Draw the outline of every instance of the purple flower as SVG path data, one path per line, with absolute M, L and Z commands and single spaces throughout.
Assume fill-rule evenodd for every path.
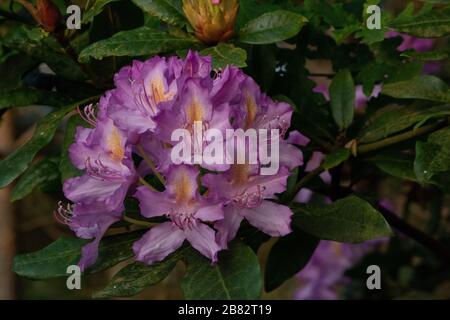
M 160 113 L 164 103 L 170 101 L 176 96 L 178 87 L 177 80 L 181 75 L 182 64 L 181 60 L 175 57 L 165 58 L 155 57 L 145 62 L 134 61 L 132 65 L 124 67 L 115 75 L 114 80 L 116 87 L 111 93 L 111 97 L 107 112 L 109 117 L 114 120 L 117 126 L 129 134 L 141 134 L 155 129 L 156 124 L 153 118 Z
M 65 182 L 63 188 L 65 196 L 74 203 L 72 215 L 69 224 L 70 228 L 75 231 L 78 237 L 90 239 L 95 237 L 95 241 L 85 246 L 80 263 L 81 268 L 85 269 L 95 262 L 97 255 L 98 242 L 110 225 L 119 220 L 124 209 L 123 202 L 130 186 L 135 182 L 136 178 L 134 167 L 131 157 L 131 146 L 127 145 L 126 136 L 107 118 L 99 118 L 95 128 L 89 129 L 78 126 L 74 144 L 70 147 L 69 152 L 72 163 L 79 169 L 86 170 L 82 176 L 69 179 Z
M 386 239 L 378 239 L 364 242 L 360 244 L 348 244 L 322 240 L 316 249 L 311 259 L 307 265 L 297 276 L 299 283 L 299 288 L 295 294 L 294 298 L 301 300 L 334 300 L 338 299 L 338 289 L 348 284 L 349 280 L 344 274 L 350 268 L 359 262 L 362 258 L 365 255 L 387 241 Z
M 152 228 L 138 241 L 134 244 L 133 249 L 136 255 L 136 260 L 150 264 L 160 261 L 181 246 L 184 240 L 188 240 L 194 248 L 213 261 L 217 262 L 217 253 L 220 249 L 215 240 L 215 231 L 204 222 L 213 222 L 223 218 L 222 203 L 202 196 L 198 192 L 197 178 L 200 172 L 194 167 L 181 165 L 171 167 L 167 176 L 167 183 L 165 192 L 153 191 L 143 186 L 138 188 L 135 196 L 140 202 L 141 214 L 146 217 L 166 216 L 170 221 L 161 224 Z
M 399 33 L 393 30 L 386 32 L 386 38 L 401 37 L 403 41 L 397 49 L 400 52 L 406 51 L 412 49 L 418 52 L 425 52 L 430 51 L 434 48 L 435 42 L 433 39 L 419 38 L 405 34 Z M 442 63 L 438 62 L 430 62 L 425 64 L 423 69 L 423 73 L 428 74 L 434 74 L 439 73 L 442 67 Z
M 105 94 L 100 100 L 97 115 L 92 104 L 79 113 L 93 128 L 77 127 L 75 142 L 69 149 L 71 161 L 79 169 L 84 171 L 84 175 L 67 180 L 64 184 L 64 193 L 73 204 L 66 208 L 60 207 L 61 218 L 70 225 L 78 237 L 95 240 L 84 247 L 79 265 L 84 269 L 92 265 L 97 258 L 99 241 L 111 225 L 123 217 L 125 197 L 132 194 L 138 199 L 142 215 L 147 218 L 162 216 L 168 220 L 150 229 L 133 247 L 137 260 L 149 264 L 162 260 L 182 245 L 185 239 L 201 253 L 215 262 L 218 251 L 227 247 L 227 243 L 235 237 L 240 223 L 244 218 L 255 227 L 272 236 L 282 236 L 289 233 L 292 213 L 289 207 L 276 203 L 276 194 L 285 191 L 289 170 L 304 164 L 300 148 L 310 141 L 296 131 L 290 132 L 289 139 L 285 139 L 293 111 L 287 103 L 274 101 L 265 95 L 254 81 L 237 68 L 228 67 L 211 78 L 211 59 L 190 51 L 185 59 L 156 57 L 144 62 L 134 61 L 132 65 L 122 68 L 114 79 L 116 87 Z M 193 143 L 203 151 L 212 145 L 205 132 L 196 137 L 198 126 L 205 131 L 211 129 L 227 138 L 227 129 L 264 130 L 269 136 L 260 136 L 258 147 L 249 151 L 247 159 L 257 159 L 243 164 L 192 161 L 196 155 L 192 153 L 180 162 L 173 160 L 173 152 L 178 145 L 172 139 L 174 132 L 182 128 L 182 137 L 188 135 L 200 140 L 200 145 Z M 153 174 L 164 186 L 165 190 L 159 193 L 145 178 Z M 225 143 L 206 156 L 211 161 L 222 148 L 227 157 L 229 146 Z M 230 149 L 241 149 L 242 144 L 236 143 Z M 207 187 L 207 192 L 200 195 L 200 187 Z M 265 169 L 270 169 L 273 174 L 268 176 Z M 135 188 L 138 180 L 142 185 Z
M 273 199 L 276 193 L 282 192 L 286 189 L 286 185 L 289 172 L 283 167 L 278 174 L 269 176 L 260 176 L 257 165 L 243 165 L 233 165 L 230 170 L 222 174 L 206 174 L 203 179 L 203 183 L 208 189 L 209 194 L 222 201 L 227 204 L 224 210 L 224 219 L 215 223 L 215 228 L 218 230 L 217 239 L 222 248 L 226 248 L 228 242 L 235 237 L 241 222 L 244 218 L 252 225 L 266 233 L 272 236 L 283 236 L 291 232 L 290 224 L 291 220 L 292 212 L 289 207 L 275 203 L 266 199 Z

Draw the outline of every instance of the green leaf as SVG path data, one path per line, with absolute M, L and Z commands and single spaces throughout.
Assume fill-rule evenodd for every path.
M 389 105 L 379 110 L 373 114 L 363 126 L 359 134 L 358 143 L 369 143 L 383 139 L 393 134 L 404 130 L 414 125 L 421 124 L 432 118 L 442 117 L 450 114 L 450 105 L 444 105 L 431 107 L 427 107 L 416 105 L 403 106 L 395 105 Z
M 18 53 L 13 53 L 5 58 L 0 65 L 0 92 L 5 92 L 12 91 L 19 88 L 23 86 L 22 82 L 22 78 L 24 74 L 32 69 L 36 65 L 36 61 L 29 56 L 24 54 Z M 4 105 L 3 101 L 0 105 Z
M 69 148 L 73 143 L 75 138 L 76 128 L 79 126 L 86 126 L 85 122 L 78 114 L 69 118 L 67 122 L 66 129 L 62 145 L 61 152 L 61 156 L 59 166 L 59 170 L 61 174 L 61 178 L 62 182 L 70 178 L 81 175 L 81 170 L 78 170 L 72 163 L 69 156 Z
M 23 198 L 27 195 L 31 193 L 34 189 L 42 187 L 46 185 L 50 182 L 59 181 L 59 173 L 57 163 L 59 159 L 53 157 L 49 157 L 30 167 L 19 180 L 13 189 L 11 195 L 11 201 L 19 200 Z
M 394 29 L 399 32 L 408 34 L 422 38 L 433 38 L 446 36 L 450 34 L 450 9 L 442 10 L 433 10 L 423 14 L 403 19 L 396 19 L 389 24 L 389 27 Z
M 391 236 L 392 232 L 388 224 L 382 215 L 367 202 L 355 196 L 350 196 L 339 200 L 329 205 L 322 206 L 304 205 L 296 205 L 293 209 L 294 213 L 293 224 L 297 227 L 312 235 L 321 239 L 343 242 L 357 243 L 372 239 Z
M 239 0 L 239 8 L 238 15 L 236 23 L 237 28 L 239 29 L 249 21 L 256 18 L 261 15 L 268 12 L 277 10 L 282 8 L 278 5 L 273 3 L 261 2 L 254 0 Z
M 92 44 L 83 50 L 80 54 L 79 58 L 80 62 L 88 62 L 90 58 L 99 59 L 111 56 L 149 56 L 161 53 L 192 47 L 199 44 L 196 39 L 187 35 L 172 34 L 152 29 L 148 27 L 141 27 L 136 29 L 127 31 L 122 31 L 107 39 L 102 40 Z
M 350 150 L 345 148 L 346 149 L 339 149 L 334 151 L 326 156 L 322 164 L 322 167 L 327 170 L 331 169 L 337 166 L 348 159 L 351 155 L 351 151 Z
M 106 5 L 112 2 L 121 1 L 119 0 L 95 0 L 95 1 L 84 13 L 82 17 L 82 24 L 84 24 L 92 22 L 95 16 L 101 13 Z
M 40 61 L 44 62 L 57 74 L 68 79 L 77 80 L 82 80 L 86 78 L 80 67 L 67 55 L 54 37 L 38 28 L 28 28 L 23 25 L 15 28 L 2 39 L 3 44 L 7 47 L 24 53 Z
M 126 297 L 135 295 L 147 287 L 155 284 L 163 280 L 171 272 L 186 249 L 186 247 L 182 247 L 161 262 L 155 263 L 149 266 L 139 262 L 135 262 L 128 265 L 116 273 L 108 285 L 100 291 L 94 294 L 94 298 L 122 297 Z
M 79 260 L 82 246 L 88 242 L 84 239 L 72 238 L 64 238 L 64 237 L 57 240 L 48 246 L 40 250 L 35 252 L 16 256 L 14 260 L 13 271 L 19 275 L 22 276 L 33 279 L 46 279 L 54 277 L 67 276 L 66 270 L 69 265 L 76 265 Z
M 407 51 L 401 54 L 401 56 L 402 56 L 415 59 L 422 61 L 438 61 L 445 60 L 450 58 L 450 51 L 429 51 L 423 52 L 411 51 Z
M 14 260 L 13 271 L 19 275 L 33 279 L 46 279 L 67 276 L 66 270 L 69 265 L 75 265 L 79 262 L 82 247 L 90 241 L 82 239 L 62 237 L 43 249 L 35 252 L 16 256 Z M 101 271 L 133 256 L 132 245 L 136 240 L 142 236 L 142 232 L 135 231 L 130 233 L 107 237 L 100 242 L 98 259 L 95 265 L 86 271 L 86 273 L 93 273 Z
M 450 171 L 450 128 L 446 127 L 433 133 L 428 136 L 427 142 L 418 141 L 416 144 L 416 157 L 414 163 L 414 171 L 418 179 L 422 183 L 431 183 L 433 178 L 438 174 L 443 172 Z
M 399 153 L 397 152 L 393 153 L 389 153 L 385 152 L 377 155 L 369 159 L 372 162 L 381 170 L 392 176 L 411 181 L 418 181 L 414 172 L 414 158 L 407 154 Z
M 250 21 L 243 27 L 239 30 L 239 39 L 241 42 L 253 44 L 269 44 L 288 39 L 296 35 L 307 21 L 305 17 L 296 13 L 282 10 L 278 10 L 276 11 L 268 12 Z
M 166 23 L 182 27 L 187 23 L 186 19 L 183 12 L 181 0 L 131 0 L 145 12 L 149 13 L 149 14 L 158 18 Z
M 441 102 L 450 102 L 450 91 L 447 84 L 437 77 L 428 75 L 422 75 L 422 76 L 403 81 L 385 84 L 381 93 L 395 98 L 406 99 L 420 99 Z
M 308 263 L 319 243 L 318 239 L 306 233 L 294 230 L 294 232 L 278 240 L 274 245 L 270 251 L 266 265 L 265 276 L 265 285 L 266 291 L 270 292 L 280 286 L 283 282 L 287 280 L 303 269 Z
M 201 55 L 208 55 L 212 57 L 213 68 L 223 68 L 229 65 L 233 65 L 240 68 L 246 67 L 247 52 L 244 49 L 235 47 L 230 44 L 225 44 L 221 43 L 216 46 L 205 49 L 201 51 Z
M 353 120 L 354 112 L 355 88 L 354 82 L 350 71 L 346 69 L 341 71 L 337 73 L 331 83 L 329 91 L 330 93 L 330 101 L 333 118 L 341 130 L 349 127 Z
M 60 122 L 66 114 L 72 110 L 78 105 L 90 100 L 88 99 L 78 103 L 67 106 L 52 112 L 47 115 L 42 119 L 38 123 L 33 136 L 29 141 L 17 149 L 7 157 L 0 161 L 0 188 L 4 187 L 10 183 L 27 169 L 29 164 L 37 153 L 40 150 L 49 143 L 52 139 Z
M 28 106 L 33 104 L 37 105 L 41 105 L 58 106 L 69 103 L 70 99 L 58 93 L 50 91 L 40 90 L 32 88 L 19 88 L 13 90 L 4 92 L 0 91 L 0 110 L 15 107 L 19 107 Z
M 233 299 L 255 299 L 259 298 L 262 288 L 260 269 L 258 259 L 254 252 L 247 246 L 240 242 L 235 241 L 229 247 L 229 249 L 219 252 L 218 264 L 212 265 L 210 260 L 206 258 L 196 251 L 192 250 L 184 255 L 187 263 L 187 268 L 185 276 L 181 281 L 181 285 L 185 298 L 189 300 L 194 299 L 224 299 L 228 300 Z

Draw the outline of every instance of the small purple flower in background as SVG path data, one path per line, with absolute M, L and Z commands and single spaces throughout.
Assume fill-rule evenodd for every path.
M 322 240 L 316 249 L 312 257 L 305 268 L 296 276 L 299 283 L 299 288 L 293 298 L 300 300 L 335 300 L 339 298 L 338 291 L 339 288 L 348 284 L 349 280 L 344 274 L 349 269 L 360 261 L 364 255 L 372 251 L 381 244 L 387 241 L 386 239 L 377 239 L 358 244 L 348 244 Z
M 390 238 L 381 238 L 363 242 L 358 244 L 342 243 L 322 240 L 319 244 L 310 260 L 306 266 L 296 277 L 299 283 L 299 287 L 294 296 L 295 299 L 304 300 L 335 300 L 339 298 L 339 289 L 349 284 L 350 279 L 345 276 L 345 272 L 360 262 L 363 257 L 371 252 L 388 243 Z M 395 212 L 395 208 L 392 202 L 386 199 L 382 199 L 378 204 L 388 209 Z
M 405 34 L 399 33 L 393 30 L 386 32 L 386 38 L 401 37 L 403 41 L 399 47 L 397 47 L 397 51 L 401 52 L 412 49 L 418 52 L 424 52 L 431 51 L 435 45 L 435 41 L 432 39 L 423 38 L 419 38 Z M 428 74 L 434 74 L 438 73 L 441 69 L 442 65 L 440 62 L 430 62 L 425 64 L 423 69 L 423 73 Z

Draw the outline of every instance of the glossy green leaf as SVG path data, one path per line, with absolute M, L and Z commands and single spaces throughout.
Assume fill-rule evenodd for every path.
M 336 75 L 333 79 L 329 89 L 330 95 L 330 101 L 333 118 L 340 129 L 344 129 L 350 126 L 353 120 L 354 112 L 355 104 L 354 106 L 355 96 L 355 87 L 353 79 L 351 74 L 349 70 L 342 70 L 336 74 Z
M 133 262 L 122 269 L 115 275 L 107 286 L 94 294 L 94 298 L 122 297 L 126 297 L 135 295 L 144 289 L 161 281 L 172 271 L 182 254 L 187 249 L 184 247 L 172 254 L 161 262 L 155 263 L 149 266 L 140 262 Z
M 56 92 L 40 90 L 32 88 L 19 88 L 9 91 L 0 91 L 0 110 L 15 107 L 20 107 L 32 105 L 39 105 L 60 106 L 69 103 L 70 99 Z
M 407 180 L 413 181 L 417 180 L 416 176 L 414 172 L 414 157 L 407 154 L 398 153 L 398 152 L 393 153 L 389 153 L 385 152 L 377 155 L 369 159 L 372 162 L 381 170 L 392 176 Z
M 271 249 L 266 265 L 265 276 L 265 289 L 269 292 L 277 288 L 284 282 L 302 270 L 308 263 L 319 243 L 318 239 L 306 233 L 294 229 L 294 232 L 278 240 Z
M 297 205 L 292 208 L 294 212 L 293 222 L 295 226 L 316 237 L 322 239 L 343 242 L 357 243 L 372 239 L 391 236 L 392 232 L 390 227 L 382 215 L 366 201 L 355 196 L 350 196 L 339 200 L 329 205 L 318 206 L 316 205 Z
M 215 299 L 255 299 L 259 298 L 262 289 L 262 285 L 259 262 L 257 257 L 253 251 L 247 246 L 240 242 L 235 242 L 230 244 L 228 250 L 220 251 L 217 264 L 212 265 L 210 260 L 206 258 L 196 251 L 192 250 L 184 255 L 187 265 L 186 273 L 181 282 L 181 287 L 186 299 Z
M 327 155 L 324 160 L 322 164 L 322 167 L 327 170 L 331 169 L 337 166 L 348 159 L 350 157 L 351 153 L 352 152 L 348 149 L 338 149 Z
M 158 18 L 166 23 L 182 27 L 187 23 L 187 21 L 184 15 L 182 7 L 182 0 L 132 0 L 133 2 L 145 12 L 146 12 L 153 16 Z
M 96 59 L 101 59 L 112 56 L 148 56 L 191 47 L 198 45 L 198 41 L 194 38 L 184 34 L 172 34 L 147 27 L 142 27 L 127 31 L 122 31 L 114 35 L 110 38 L 99 41 L 90 45 L 81 52 L 79 58 L 80 62 L 88 62 L 91 58 Z
M 445 128 L 437 131 L 429 135 L 427 142 L 418 141 L 416 145 L 416 158 L 414 164 L 414 170 L 418 179 L 422 183 L 428 183 L 432 182 L 432 178 L 436 175 L 443 172 L 450 171 L 450 127 Z
M 450 102 L 450 91 L 447 84 L 437 77 L 428 75 L 425 75 L 404 81 L 385 84 L 382 90 L 382 94 L 402 99 L 421 99 L 446 103 Z
M 444 10 L 433 10 L 427 13 L 405 19 L 397 19 L 391 22 L 389 26 L 397 31 L 402 33 L 406 33 L 417 37 L 424 38 L 430 38 L 441 37 L 446 36 L 450 34 L 450 9 L 448 8 Z
M 201 51 L 201 55 L 208 55 L 212 57 L 213 68 L 223 68 L 229 65 L 233 65 L 242 68 L 247 66 L 246 62 L 247 56 L 247 52 L 243 49 L 234 46 L 230 44 L 225 44 L 221 43 L 216 46 L 205 49 Z
M 250 21 L 241 28 L 239 32 L 239 39 L 241 42 L 253 44 L 268 44 L 288 39 L 296 35 L 307 21 L 305 17 L 296 13 L 282 10 L 277 10 L 266 13 Z
M 395 105 L 389 105 L 379 110 L 372 115 L 363 126 L 359 134 L 359 143 L 368 143 L 383 139 L 395 133 L 402 131 L 415 125 L 422 124 L 427 120 L 434 118 L 444 117 L 450 114 L 450 105 L 444 105 L 431 107 L 427 107 L 416 105 L 403 106 Z
M 422 52 L 412 51 L 408 51 L 401 54 L 401 56 L 403 56 L 416 59 L 422 61 L 439 61 L 443 60 L 450 59 L 450 51 L 430 51 Z
M 59 159 L 51 157 L 45 159 L 34 165 L 29 168 L 22 176 L 18 181 L 11 193 L 11 201 L 19 200 L 29 194 L 35 189 L 45 185 L 50 182 L 59 181 L 59 173 L 57 164 Z
M 86 10 L 82 16 L 82 22 L 83 24 L 87 23 L 92 22 L 95 16 L 101 13 L 106 5 L 113 2 L 119 1 L 121 0 L 94 0 L 94 1 L 90 7 Z
M 4 187 L 10 183 L 27 169 L 29 164 L 37 153 L 40 150 L 49 143 L 52 139 L 60 122 L 68 112 L 74 109 L 77 105 L 82 104 L 90 99 L 61 108 L 48 114 L 38 122 L 38 123 L 32 138 L 26 143 L 17 149 L 7 157 L 0 161 L 0 188 Z
M 15 256 L 13 270 L 18 275 L 33 279 L 44 279 L 67 276 L 67 267 L 71 265 L 76 265 L 80 259 L 82 247 L 90 241 L 82 239 L 62 237 L 48 246 L 38 251 L 31 253 Z M 86 273 L 93 273 L 101 271 L 133 256 L 132 245 L 136 240 L 142 236 L 142 232 L 137 231 L 129 233 L 107 237 L 100 242 L 98 259 L 95 265 L 86 271 Z
M 49 34 L 38 28 L 28 28 L 24 26 L 20 26 L 15 28 L 2 39 L 4 45 L 10 48 L 24 53 L 32 57 L 37 60 L 44 62 L 57 74 L 68 79 L 77 80 L 83 80 L 85 76 L 79 65 L 75 63 L 63 49 L 56 39 Z

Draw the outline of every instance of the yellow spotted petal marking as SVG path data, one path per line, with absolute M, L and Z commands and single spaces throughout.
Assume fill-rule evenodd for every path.
M 156 108 L 159 103 L 162 102 L 167 101 L 173 98 L 174 94 L 173 92 L 166 92 L 164 84 L 162 79 L 161 78 L 157 78 L 152 80 L 150 85 L 151 87 L 150 89 L 151 91 L 154 104 L 153 106 L 154 110 L 152 111 L 156 112 Z
M 236 185 L 244 184 L 248 181 L 250 165 L 248 164 L 235 164 L 231 166 L 232 183 Z
M 177 204 L 186 204 L 191 200 L 193 192 L 192 188 L 192 181 L 191 181 L 189 176 L 185 170 L 181 170 L 177 175 L 176 177 L 175 186 L 175 199 Z
M 252 126 L 256 116 L 257 110 L 257 106 L 254 98 L 248 91 L 246 92 L 245 93 L 245 102 L 247 117 L 246 116 L 245 126 L 246 130 Z
M 194 97 L 190 105 L 187 106 L 186 115 L 187 115 L 187 119 L 189 124 L 194 124 L 194 122 L 203 120 L 204 112 L 203 108 L 197 97 Z
M 110 150 L 112 159 L 116 160 L 117 161 L 121 161 L 124 157 L 124 153 L 125 153 L 124 149 L 122 145 L 121 137 L 118 131 L 115 127 L 113 127 L 110 135 L 108 138 L 107 144 L 109 149 Z

